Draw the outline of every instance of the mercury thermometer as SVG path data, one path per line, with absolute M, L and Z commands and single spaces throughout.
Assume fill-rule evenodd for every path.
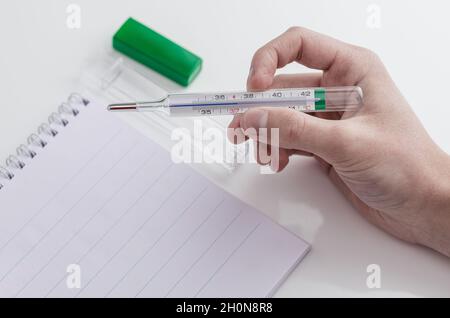
M 347 87 L 311 88 L 300 88 L 280 89 L 252 92 L 187 93 L 175 94 L 169 94 L 161 99 L 142 102 L 135 102 L 116 104 L 112 104 L 107 107 L 109 111 L 163 112 L 168 115 L 173 116 L 209 116 L 232 115 L 245 112 L 249 109 L 259 107 L 273 107 L 288 108 L 303 112 L 333 112 L 356 111 L 362 107 L 363 103 L 363 93 L 360 87 L 352 86 Z

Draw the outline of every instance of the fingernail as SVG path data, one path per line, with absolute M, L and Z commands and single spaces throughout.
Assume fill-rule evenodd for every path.
M 247 86 L 249 87 L 251 85 L 251 81 L 254 75 L 255 71 L 253 67 L 254 66 L 250 67 L 249 73 L 247 79 Z
M 263 109 L 255 109 L 249 111 L 243 116 L 244 118 L 244 125 L 243 125 L 245 129 L 252 128 L 258 129 L 261 128 L 267 128 L 268 122 L 268 111 Z
M 248 78 L 251 78 L 252 77 L 254 73 L 254 69 L 252 65 L 249 70 L 249 73 Z
M 272 160 L 270 164 L 270 167 L 273 172 L 278 172 L 279 167 L 278 162 L 277 162 L 274 160 Z

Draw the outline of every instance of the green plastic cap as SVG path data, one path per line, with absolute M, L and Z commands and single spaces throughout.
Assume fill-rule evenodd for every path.
M 130 17 L 120 28 L 113 37 L 113 48 L 120 52 L 184 86 L 188 86 L 200 72 L 202 65 L 202 59 L 196 55 L 135 20 Z

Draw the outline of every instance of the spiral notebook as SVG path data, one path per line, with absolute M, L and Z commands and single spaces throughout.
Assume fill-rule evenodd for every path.
M 105 110 L 104 106 L 89 101 L 75 94 L 50 117 L 49 123 L 41 125 L 37 134 L 30 135 L 27 145 L 20 145 L 16 154 L 8 158 L 6 167 L 0 169 L 0 297 L 269 297 L 308 252 L 309 245 L 249 206 L 228 194 L 200 175 L 187 165 L 173 163 L 168 152 Z

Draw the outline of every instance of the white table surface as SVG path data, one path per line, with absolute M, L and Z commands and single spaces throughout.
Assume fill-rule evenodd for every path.
M 204 58 L 204 70 L 188 90 L 197 91 L 243 89 L 253 51 L 292 25 L 301 25 L 374 50 L 382 57 L 392 75 L 435 141 L 446 151 L 450 153 L 450 103 L 444 94 L 448 91 L 450 67 L 450 4 L 446 1 L 380 1 L 342 0 L 286 1 L 192 0 L 64 1 L 57 0 L 29 1 L 20 0 L 4 3 L 0 12 L 0 92 L 0 158 L 6 158 L 56 107 L 73 90 L 81 69 L 89 59 L 97 58 L 109 50 L 112 34 L 128 16 L 133 16 Z M 367 223 L 332 185 L 313 160 L 297 159 L 280 175 L 261 175 L 255 165 L 242 166 L 232 177 L 210 172 L 207 167 L 201 170 L 226 189 L 255 207 L 312 244 L 312 250 L 275 295 L 280 297 L 315 296 L 450 296 L 450 260 L 430 250 L 401 242 Z M 71 30 L 66 27 L 66 8 L 72 2 L 81 6 L 81 29 Z M 381 268 L 381 289 L 369 289 L 366 285 L 368 264 L 378 264 Z M 381 29 L 367 27 L 368 7 L 373 2 L 381 8 Z M 301 66 L 287 67 L 286 72 L 306 71 Z M 161 86 L 177 89 L 175 85 L 162 81 Z

